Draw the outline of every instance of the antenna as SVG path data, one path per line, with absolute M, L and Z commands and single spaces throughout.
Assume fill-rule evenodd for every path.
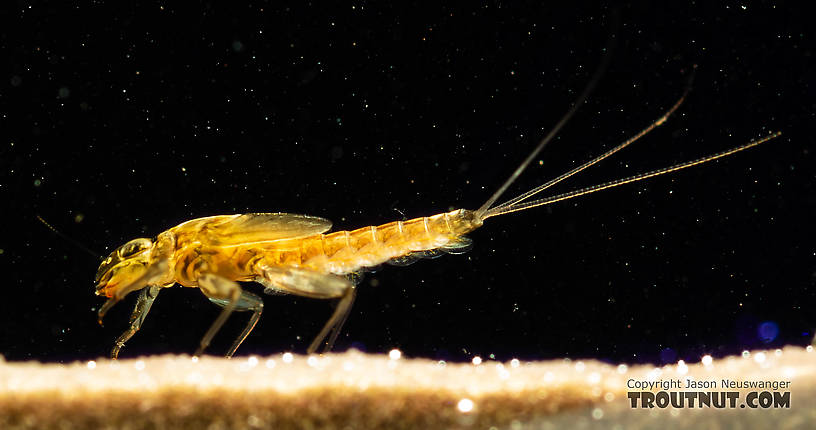
M 100 261 L 105 259 L 101 255 L 93 251 L 78 241 L 62 233 L 46 221 L 39 215 L 35 215 L 38 220 L 46 227 L 54 233 L 65 240 L 93 256 Z

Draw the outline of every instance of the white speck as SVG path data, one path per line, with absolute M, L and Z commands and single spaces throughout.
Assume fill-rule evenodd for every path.
M 602 419 L 604 414 L 603 410 L 600 408 L 596 408 L 592 410 L 592 415 L 593 419 L 598 420 Z
M 812 345 L 808 345 L 806 348 L 806 351 L 810 353 L 814 351 L 814 347 Z
M 587 378 L 589 383 L 591 384 L 595 384 L 599 383 L 601 379 L 601 375 L 597 372 L 592 372 Z
M 713 361 L 713 359 L 710 355 L 706 355 L 702 357 L 701 361 L 704 366 L 708 366 L 712 365 Z
M 620 364 L 617 368 L 617 372 L 620 374 L 625 374 L 628 370 L 628 366 L 624 364 Z
M 778 357 L 782 355 L 782 350 L 780 349 L 776 349 L 774 353 L 776 354 L 774 355 Z
M 477 356 L 475 356 L 472 360 L 472 364 L 477 366 L 481 364 L 482 362 L 482 361 L 481 357 Z
M 96 362 L 92 360 L 87 362 L 87 368 L 90 369 L 95 369 L 96 367 Z
M 439 360 L 437 363 L 438 366 L 443 368 L 446 367 L 446 362 L 443 360 Z
M 276 365 L 276 364 L 275 360 L 271 359 L 268 359 L 266 362 L 266 367 L 270 369 L 274 368 Z
M 145 365 L 144 361 L 140 360 L 134 363 L 134 367 L 135 369 L 140 371 L 145 369 Z
M 759 352 L 761 353 L 757 353 L 754 357 L 754 361 L 758 363 L 760 363 L 764 362 L 766 358 L 766 354 L 763 352 Z
M 259 362 L 258 358 L 254 356 L 250 356 L 248 359 L 247 364 L 251 367 L 255 367 L 258 363 Z
M 517 368 L 520 366 L 520 362 L 519 360 L 514 358 L 514 359 L 511 360 L 510 365 L 513 368 Z
M 309 356 L 307 360 L 307 364 L 311 367 L 313 367 L 317 366 L 318 362 L 318 360 L 316 356 Z
M 583 372 L 585 369 L 585 365 L 582 361 L 578 361 L 575 365 L 575 370 L 578 372 Z
M 197 363 L 199 361 L 199 357 L 195 356 L 194 355 L 191 359 L 191 360 L 193 363 Z
M 390 350 L 388 355 L 391 360 L 398 360 L 400 359 L 402 354 L 400 350 L 395 348 L 391 350 Z
M 458 402 L 457 407 L 459 411 L 464 413 L 471 412 L 473 409 L 474 405 L 473 401 L 467 398 L 463 398 Z
M 282 360 L 286 363 L 290 363 L 293 361 L 294 357 L 292 353 L 288 352 L 287 352 L 282 355 Z
M 744 350 L 741 355 L 742 355 L 743 358 L 749 358 L 751 354 L 750 351 L 746 350 Z
M 677 367 L 677 372 L 682 375 L 684 375 L 688 373 L 688 367 L 684 361 L 679 359 Z

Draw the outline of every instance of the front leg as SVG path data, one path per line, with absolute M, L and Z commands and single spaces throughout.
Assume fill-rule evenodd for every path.
M 140 328 L 161 288 L 160 286 L 152 286 L 142 289 L 141 293 L 138 298 L 130 319 L 130 328 L 118 337 L 110 354 L 111 359 L 117 359 L 119 352 L 124 345 Z
M 205 273 L 198 277 L 198 286 L 205 295 L 211 299 L 215 299 L 225 303 L 221 312 L 201 340 L 200 345 L 193 356 L 200 356 L 223 325 L 234 310 L 242 294 L 242 290 L 236 282 L 230 280 L 211 273 Z
M 136 279 L 117 289 L 113 296 L 108 299 L 98 311 L 97 316 L 97 321 L 102 327 L 104 317 L 109 310 L 131 292 L 136 290 L 150 288 L 145 285 L 153 284 L 165 280 L 161 278 L 166 277 L 168 264 L 166 260 L 161 260 L 153 264 L 148 266 L 144 273 Z
M 98 312 L 98 322 L 101 327 L 105 314 L 116 304 L 131 292 L 144 288 L 149 285 L 158 285 L 171 286 L 174 282 L 172 268 L 170 264 L 176 245 L 176 238 L 171 232 L 165 231 L 159 235 L 150 252 L 146 270 L 142 275 L 129 281 L 123 285 L 118 286 L 113 294 L 100 308 Z

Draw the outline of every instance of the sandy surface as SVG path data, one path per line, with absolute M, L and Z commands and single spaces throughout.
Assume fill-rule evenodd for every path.
M 692 364 L 680 363 L 664 367 L 611 365 L 594 361 L 572 361 L 451 363 L 350 352 L 311 357 L 286 354 L 263 357 L 242 357 L 229 360 L 215 357 L 159 356 L 115 361 L 103 360 L 62 365 L 31 362 L 0 362 L 0 429 L 63 429 L 118 428 L 122 429 L 319 428 L 343 429 L 458 428 L 618 428 L 809 428 L 816 423 L 816 353 L 811 349 L 789 347 L 782 350 L 756 351 L 725 359 Z M 626 387 L 636 381 L 664 381 L 681 379 L 683 388 L 669 388 L 667 392 L 698 391 L 740 391 L 735 408 L 694 407 L 632 408 L 627 393 L 642 390 Z M 781 408 L 744 408 L 749 391 L 775 391 L 771 389 L 722 389 L 723 378 L 739 381 L 779 381 L 790 384 L 777 393 L 790 392 L 790 406 Z M 684 390 L 686 379 L 717 382 L 716 388 Z

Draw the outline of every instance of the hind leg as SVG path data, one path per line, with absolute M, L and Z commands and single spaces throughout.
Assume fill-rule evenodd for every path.
M 351 310 L 356 294 L 356 289 L 352 287 L 345 290 L 338 303 L 334 312 L 322 329 L 309 346 L 307 350 L 308 355 L 314 353 L 322 344 L 323 348 L 322 352 L 329 352 L 332 348 Z M 325 341 L 327 337 L 327 335 L 329 340 Z
M 273 288 L 289 293 L 302 296 L 321 299 L 339 299 L 338 305 L 332 315 L 306 350 L 308 354 L 313 353 L 323 344 L 323 352 L 328 352 L 339 334 L 343 324 L 347 318 L 354 300 L 356 291 L 353 283 L 347 279 L 336 275 L 323 273 L 305 268 L 279 267 L 260 265 L 255 270 L 259 277 L 258 281 L 266 285 L 268 290 Z

